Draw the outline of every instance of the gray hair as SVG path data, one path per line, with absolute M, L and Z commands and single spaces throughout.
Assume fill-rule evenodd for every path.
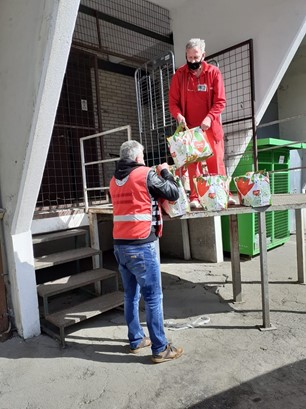
M 134 140 L 130 140 L 123 143 L 120 148 L 120 159 L 126 159 L 135 160 L 137 156 L 139 156 L 142 152 L 143 154 L 144 147 L 138 141 Z
M 186 50 L 191 49 L 198 47 L 199 47 L 202 53 L 206 52 L 205 51 L 205 40 L 198 38 L 191 38 L 186 45 Z

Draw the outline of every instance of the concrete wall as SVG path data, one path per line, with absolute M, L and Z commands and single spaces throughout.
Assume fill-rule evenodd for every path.
M 277 92 L 279 117 L 281 119 L 292 119 L 285 122 L 280 123 L 280 137 L 284 139 L 301 141 L 306 143 L 306 37 L 299 48 L 282 80 Z M 306 150 L 291 151 L 290 160 L 290 168 L 294 168 L 301 167 L 302 169 L 290 172 L 290 191 L 299 193 L 306 190 Z M 290 232 L 295 232 L 295 218 L 292 211 L 290 220 L 291 224 Z M 305 228 L 306 226 L 306 220 L 305 215 Z
M 19 334 L 26 338 L 40 333 L 31 231 L 31 226 L 36 200 L 40 186 L 64 74 L 79 4 L 78 0 L 68 3 L 64 0 L 25 0 L 21 2 L 16 0 L 2 0 L 1 4 L 0 23 L 0 90 L 2 101 L 0 113 L 0 188 L 0 206 L 6 210 L 3 222 L 9 275 L 15 323 Z
M 177 66 L 185 63 L 185 43 L 192 37 L 200 37 L 206 39 L 206 50 L 209 55 L 251 38 L 254 42 L 255 94 L 256 98 L 255 107 L 257 124 L 259 123 L 287 68 L 306 32 L 306 0 L 293 0 L 289 2 L 285 0 L 233 0 L 229 1 L 221 0 L 216 0 L 212 2 L 204 2 L 200 0 L 189 0 L 170 10 L 174 39 L 174 46 Z M 167 0 L 164 5 L 166 8 Z M 173 3 L 169 4 L 174 7 Z
M 280 137 L 284 139 L 306 142 L 306 40 L 304 40 L 302 45 L 298 50 L 279 87 L 278 92 L 278 102 L 279 116 L 281 119 L 292 118 L 292 120 L 284 122 L 280 124 Z M 306 170 L 303 168 L 301 179 L 301 190 L 306 184 Z M 300 151 L 302 166 L 306 166 L 306 151 Z M 295 117 L 300 116 L 299 119 Z

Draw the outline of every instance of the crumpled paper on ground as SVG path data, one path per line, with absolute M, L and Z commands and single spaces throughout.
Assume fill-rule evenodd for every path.
M 203 317 L 199 317 L 194 320 L 190 320 L 185 322 L 176 322 L 173 320 L 167 320 L 164 322 L 164 326 L 170 330 L 176 331 L 181 330 L 193 328 L 198 328 L 203 327 L 209 323 L 210 321 L 210 317 L 206 316 L 201 316 Z

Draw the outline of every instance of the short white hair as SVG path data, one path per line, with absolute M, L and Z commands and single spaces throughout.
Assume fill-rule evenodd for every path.
M 135 160 L 139 155 L 143 153 L 144 149 L 143 145 L 141 145 L 138 141 L 134 140 L 130 140 L 123 143 L 120 148 L 120 159 L 129 159 L 135 161 Z
M 205 51 L 205 40 L 198 38 L 191 38 L 186 45 L 186 52 L 188 49 L 192 49 L 198 47 L 199 47 L 202 53 L 206 52 Z

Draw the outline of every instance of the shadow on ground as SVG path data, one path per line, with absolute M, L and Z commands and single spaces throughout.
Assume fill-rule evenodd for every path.
M 306 360 L 304 359 L 295 363 L 280 368 L 261 376 L 255 378 L 238 386 L 212 397 L 207 398 L 196 404 L 188 407 L 188 409 L 259 409 L 271 409 L 275 408 L 282 409 L 305 409 L 306 405 Z
M 228 312 L 233 311 L 229 303 L 222 299 L 217 293 L 218 286 L 208 286 L 204 283 L 194 283 L 180 278 L 180 277 L 167 273 L 162 273 L 162 280 L 164 299 L 164 311 L 165 319 L 174 318 L 179 319 L 202 315 Z
M 103 362 L 123 363 L 135 363 L 152 364 L 147 356 L 130 356 L 127 340 L 115 334 L 108 337 L 117 327 L 121 332 L 123 327 L 126 334 L 126 325 L 122 308 L 112 310 L 93 318 L 70 327 L 66 332 L 67 347 L 63 349 L 59 346 L 58 342 L 48 337 L 41 341 L 39 337 L 24 341 L 17 337 L 11 341 L 16 345 L 24 344 L 22 348 L 9 348 L 4 355 L 0 352 L 0 356 L 12 359 L 29 358 L 36 358 L 75 357 Z M 229 312 L 233 311 L 229 304 L 223 301 L 214 291 L 214 287 L 206 290 L 203 283 L 195 283 L 182 279 L 177 276 L 162 272 L 164 301 L 164 316 L 165 320 L 175 319 L 181 322 L 196 317 L 212 314 Z M 140 320 L 145 324 L 145 312 L 143 300 L 140 304 Z

